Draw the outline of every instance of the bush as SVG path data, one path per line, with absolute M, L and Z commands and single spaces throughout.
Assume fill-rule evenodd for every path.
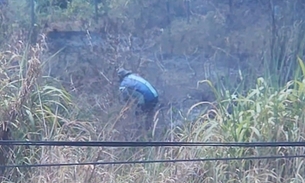
M 181 11 L 185 1 L 173 1 L 170 12 L 166 11 L 166 1 L 106 1 L 98 7 L 102 14 L 102 20 L 93 23 L 94 11 L 92 4 L 79 0 L 75 0 L 64 10 L 54 7 L 47 10 L 51 13 L 35 12 L 38 18 L 36 22 L 42 33 L 46 33 L 43 25 L 50 23 L 48 28 L 59 27 L 58 31 L 69 31 L 96 30 L 93 39 L 98 40 L 101 31 L 107 50 L 76 49 L 74 56 L 66 52 L 56 53 L 47 58 L 42 44 L 28 46 L 25 42 L 31 29 L 30 14 L 12 13 L 21 10 L 28 11 L 30 6 L 24 1 L 12 0 L 8 7 L 8 14 L 1 21 L 1 31 L 2 50 L 0 54 L 0 116 L 2 128 L 1 139 L 28 140 L 108 141 L 127 140 L 143 140 L 144 133 L 137 130 L 131 106 L 121 106 L 116 99 L 115 68 L 124 64 L 135 70 L 152 63 L 161 67 L 163 63 L 171 65 L 170 61 L 158 59 L 160 55 L 169 53 L 181 56 L 203 54 L 210 58 L 198 57 L 197 62 L 220 62 L 222 66 L 237 65 L 237 81 L 231 81 L 228 74 L 219 68 L 211 69 L 212 78 L 198 83 L 205 83 L 211 87 L 216 101 L 202 101 L 193 105 L 185 116 L 179 107 L 183 101 L 168 101 L 166 106 L 157 110 L 153 138 L 169 141 L 233 142 L 286 141 L 300 141 L 304 139 L 304 109 L 305 67 L 300 58 L 297 66 L 294 58 L 298 55 L 302 58 L 303 43 L 302 22 L 297 22 L 292 26 L 289 17 L 276 25 L 272 32 L 268 27 L 268 12 L 258 10 L 262 21 L 255 20 L 251 26 L 246 22 L 253 16 L 247 12 L 250 8 L 241 3 L 234 2 L 240 7 L 231 18 L 243 17 L 234 22 L 240 25 L 233 30 L 228 28 L 227 14 L 230 8 L 227 3 L 211 1 L 191 1 L 196 5 L 189 13 Z M 6 169 L 2 173 L 2 182 L 172 182 L 302 182 L 301 176 L 304 171 L 303 161 L 299 159 L 278 159 L 276 160 L 219 161 L 208 162 L 141 164 L 90 166 L 82 166 Z M 199 147 L 117 148 L 95 147 L 15 147 L 2 147 L 0 155 L 0 164 L 41 164 L 110 161 L 130 161 L 164 159 L 185 159 L 251 156 L 291 155 L 303 153 L 303 148 L 291 147 L 266 148 Z M 167 71 L 167 79 L 181 81 L 181 75 L 173 76 L 176 69 Z M 46 65 L 59 68 L 52 78 L 44 69 Z M 152 78 L 158 75 L 156 81 L 167 68 L 162 67 L 160 73 L 152 69 Z M 195 75 L 202 71 L 199 67 L 201 63 L 194 70 L 189 62 L 187 66 Z M 131 40 L 139 41 L 138 50 L 132 51 Z M 153 36 L 154 30 L 162 30 L 162 35 L 156 40 Z M 183 68 L 175 56 L 173 67 Z M 152 53 L 159 53 L 154 55 L 157 64 L 150 60 Z M 185 84 L 195 79 L 184 77 Z M 54 77 L 65 78 L 60 82 Z M 284 79 L 279 78 L 279 74 L 284 75 Z M 244 62 L 247 68 L 241 67 Z M 132 35 L 139 36 L 132 39 Z M 286 69 L 292 71 L 287 74 Z M 243 2 L 251 4 L 248 0 Z M 290 77 L 295 73 L 295 78 Z M 140 47 L 146 47 L 146 51 Z

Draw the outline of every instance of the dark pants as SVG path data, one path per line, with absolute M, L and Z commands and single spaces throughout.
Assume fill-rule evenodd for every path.
M 153 121 L 155 110 L 155 108 L 158 103 L 158 97 L 154 98 L 152 101 L 146 102 L 144 102 L 146 103 L 140 106 L 143 113 L 144 113 L 145 117 L 145 129 L 148 130 L 152 127 Z

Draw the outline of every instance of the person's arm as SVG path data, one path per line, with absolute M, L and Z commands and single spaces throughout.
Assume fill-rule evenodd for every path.
M 121 85 L 120 90 L 120 101 L 122 102 L 126 102 L 130 99 L 134 99 L 138 102 L 136 103 L 141 105 L 144 104 L 144 96 L 140 93 L 136 91 L 126 87 L 122 87 Z
M 127 102 L 129 98 L 130 95 L 127 87 L 121 86 L 119 87 L 120 93 L 120 102 Z

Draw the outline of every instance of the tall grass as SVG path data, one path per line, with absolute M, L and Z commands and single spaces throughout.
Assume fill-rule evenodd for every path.
M 231 98 L 230 94 L 223 96 L 215 90 L 218 97 L 218 103 L 205 113 L 201 115 L 192 123 L 187 123 L 171 132 L 169 139 L 176 141 L 206 141 L 229 142 L 235 141 L 242 142 L 269 141 L 298 141 L 304 139 L 304 91 L 305 85 L 304 78 L 292 80 L 279 89 L 269 84 L 262 78 L 258 78 L 255 86 L 246 93 Z M 257 181 L 264 182 L 302 182 L 303 163 L 302 159 L 277 159 L 279 160 L 225 161 L 186 163 L 180 163 L 91 166 L 65 167 L 52 167 L 25 169 L 6 169 L 4 182 L 125 182 L 253 182 Z M 7 58 L 23 58 L 15 68 L 17 72 L 10 72 L 9 65 L 15 59 L 0 65 L 7 66 L 3 74 L 17 79 L 11 79 L 9 83 L 2 83 L 2 91 L 8 95 L 6 105 L 4 101 L 2 105 L 7 108 L 8 104 L 14 104 L 15 108 L 19 115 L 9 125 L 12 133 L 10 137 L 14 139 L 31 140 L 78 140 L 83 141 L 112 139 L 110 130 L 114 130 L 113 125 L 109 124 L 97 131 L 96 123 L 74 120 L 71 115 L 73 106 L 70 97 L 58 83 L 50 82 L 50 78 L 40 77 L 38 65 L 32 64 L 40 60 L 31 53 L 17 57 L 15 54 L 9 53 Z M 131 148 L 119 148 L 39 147 L 12 147 L 7 163 L 15 164 L 56 163 L 131 160 L 174 159 L 188 159 L 199 158 L 253 156 L 292 155 L 302 153 L 304 149 L 299 147 L 279 148 L 271 148 L 187 147 Z M 301 75 L 305 75 L 305 66 L 301 59 L 298 59 Z M 21 71 L 20 65 L 24 66 L 24 71 Z M 15 105 L 19 101 L 23 105 Z M 226 110 L 231 105 L 231 111 Z
M 40 57 L 43 50 L 38 46 L 32 47 L 30 48 L 20 42 L 20 50 L 1 52 L 1 73 L 0 92 L 2 93 L 1 98 L 1 119 L 3 132 L 10 131 L 6 138 L 20 140 L 48 140 L 52 139 L 54 135 L 58 133 L 60 127 L 67 117 L 69 117 L 69 111 L 72 106 L 69 94 L 61 88 L 57 88 L 58 84 L 46 85 L 47 79 L 41 76 L 41 64 Z M 3 163 L 37 163 L 37 159 L 39 159 L 42 152 L 40 148 L 24 147 L 8 147 L 9 152 L 1 152 Z M 7 174 L 19 174 L 18 171 L 6 170 L 12 173 L 4 173 Z
M 173 127 L 166 133 L 158 133 L 156 138 L 177 141 L 255 142 L 260 141 L 304 141 L 304 121 L 305 67 L 301 58 L 304 44 L 304 37 L 301 24 L 295 24 L 288 33 L 280 28 L 269 51 L 273 54 L 265 52 L 265 75 L 256 79 L 253 83 L 249 84 L 256 75 L 241 69 L 239 77 L 240 81 L 237 85 L 228 85 L 226 80 L 218 87 L 213 88 L 217 100 L 213 103 L 203 102 L 211 107 L 193 120 L 184 117 L 184 125 L 177 127 Z M 2 128 L 1 139 L 8 138 L 18 140 L 62 140 L 77 141 L 134 139 L 132 132 L 124 129 L 133 119 L 130 114 L 130 106 L 109 105 L 103 104 L 105 98 L 99 99 L 96 95 L 84 94 L 74 97 L 57 81 L 53 78 L 45 76 L 42 70 L 45 61 L 42 56 L 44 49 L 38 45 L 30 47 L 20 42 L 8 51 L 0 53 L 0 116 Z M 302 175 L 304 171 L 304 164 L 302 159 L 279 159 L 275 160 L 225 161 L 181 163 L 133 164 L 125 165 L 83 166 L 5 169 L 2 173 L 2 182 L 304 182 Z M 169 147 L 147 148 L 63 147 L 3 147 L 0 152 L 0 164 L 27 164 L 112 161 L 123 161 L 163 159 L 182 159 L 250 156 L 293 155 L 303 153 L 305 148 L 299 147 L 258 148 L 208 147 Z M 171 106 L 168 113 L 164 113 L 171 124 L 175 123 L 174 110 Z M 189 115 L 197 106 L 203 103 L 197 103 L 189 109 Z M 69 15 L 76 13 L 70 9 L 65 14 Z M 161 112 L 156 115 L 156 123 L 161 117 Z M 83 99 L 89 96 L 93 104 Z M 287 74 L 286 70 L 292 71 Z
M 302 101 L 304 96 L 304 79 L 288 81 L 281 89 L 268 84 L 263 78 L 258 78 L 256 86 L 244 95 L 239 95 L 234 98 L 228 97 L 220 102 L 218 106 L 199 118 L 194 125 L 186 127 L 178 135 L 180 140 L 193 141 L 247 142 L 268 141 L 298 141 L 304 139 L 304 116 L 303 111 L 305 106 Z M 217 167 L 215 168 L 209 168 L 205 175 L 206 177 L 205 182 L 209 182 L 208 180 L 228 181 L 237 182 L 235 181 L 250 182 L 258 181 L 269 182 L 287 182 L 291 181 L 302 182 L 301 175 L 303 161 L 299 160 L 278 160 L 274 162 L 265 160 L 257 160 L 249 162 L 245 161 L 239 162 L 220 162 L 202 163 L 200 167 Z M 279 155 L 289 155 L 298 154 L 303 151 L 303 148 L 296 148 L 293 147 L 289 148 L 193 148 L 180 150 L 179 155 L 184 158 L 195 157 L 225 157 L 248 156 Z M 301 75 L 304 75 L 304 64 L 299 58 L 298 62 L 303 71 Z M 232 103 L 234 104 L 230 113 L 226 110 Z M 210 117 L 209 113 L 214 113 L 213 118 Z M 284 162 L 285 166 L 281 166 Z

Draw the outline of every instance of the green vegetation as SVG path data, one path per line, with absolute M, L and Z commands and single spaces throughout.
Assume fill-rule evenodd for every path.
M 164 55 L 194 55 L 202 53 L 209 59 L 204 61 L 226 65 L 237 65 L 237 74 L 232 78 L 227 76 L 224 71 L 214 68 L 206 79 L 199 75 L 197 88 L 205 84 L 209 86 L 215 97 L 215 101 L 194 102 L 185 113 L 170 101 L 168 107 L 157 110 L 153 135 L 154 140 L 215 142 L 303 141 L 305 137 L 304 111 L 305 107 L 305 66 L 303 61 L 304 40 L 303 19 L 293 19 L 289 16 L 279 17 L 280 23 L 276 20 L 275 14 L 270 22 L 266 20 L 270 14 L 265 13 L 264 7 L 252 13 L 259 16 L 257 22 L 247 23 L 250 19 L 247 13 L 252 8 L 261 6 L 246 0 L 240 4 L 240 8 L 230 15 L 242 28 L 229 28 L 224 17 L 225 3 L 206 0 L 190 1 L 196 5 L 206 5 L 204 10 L 194 10 L 191 16 L 183 11 L 183 0 L 171 2 L 171 11 L 167 13 L 165 3 L 155 0 L 148 1 L 136 0 L 107 0 L 98 6 L 100 17 L 96 22 L 93 5 L 80 0 L 75 0 L 65 11 L 55 7 L 48 9 L 48 13 L 36 11 L 36 25 L 41 34 L 55 27 L 59 30 L 87 30 L 94 31 L 102 29 L 108 35 L 135 35 L 141 37 L 147 45 L 154 41 L 148 52 L 163 51 Z M 6 12 L 1 10 L 0 57 L 0 107 L 1 139 L 28 140 L 66 140 L 71 141 L 110 140 L 138 140 L 144 137 L 143 132 L 134 130 L 132 106 L 121 106 L 116 98 L 115 67 L 126 64 L 127 58 L 137 60 L 131 67 L 135 70 L 149 66 L 148 61 L 132 53 L 118 49 L 120 45 L 114 44 L 112 39 L 105 39 L 112 47 L 104 52 L 80 52 L 92 56 L 92 60 L 101 59 L 94 68 L 79 56 L 75 55 L 68 62 L 58 55 L 62 53 L 48 54 L 41 36 L 37 36 L 39 42 L 33 46 L 27 43 L 31 26 L 30 16 L 20 11 L 30 12 L 29 4 L 21 0 L 11 0 Z M 55 167 L 6 169 L 1 172 L 2 182 L 158 182 L 304 182 L 303 177 L 305 167 L 302 159 L 280 159 L 274 160 L 228 161 L 116 165 Z M 247 148 L 209 147 L 168 147 L 148 148 L 28 147 L 1 147 L 0 156 L 0 164 L 41 164 L 107 161 L 135 161 L 142 160 L 216 158 L 252 156 L 293 155 L 305 153 L 302 147 L 276 148 L 267 147 Z M 296 6 L 281 0 L 282 13 L 294 11 Z M 56 67 L 57 63 L 61 70 L 56 73 L 57 77 L 51 77 L 46 70 L 46 66 Z M 156 58 L 160 67 L 175 80 L 173 72 Z M 161 36 L 153 37 L 154 30 L 159 24 L 164 30 Z M 183 121 L 182 125 L 169 127 L 178 121 Z M 202 109 L 195 117 L 193 111 Z M 81 58 L 82 62 L 77 65 L 76 60 Z M 203 111 L 201 105 L 208 106 Z M 268 28 L 269 22 L 274 28 Z

